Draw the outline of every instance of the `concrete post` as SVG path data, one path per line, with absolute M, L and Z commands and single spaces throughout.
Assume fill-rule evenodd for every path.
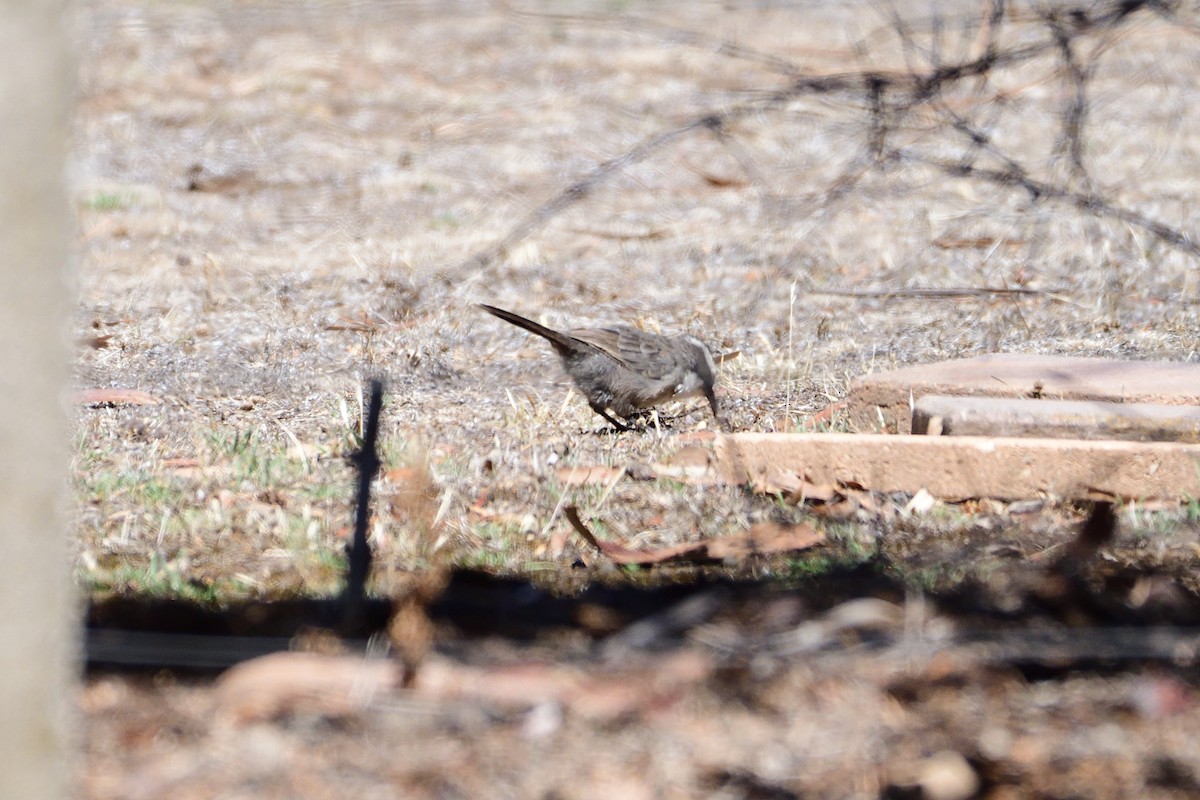
M 64 313 L 68 305 L 66 274 L 71 232 L 62 179 L 72 75 L 61 3 L 56 0 L 1 0 L 0 47 L 5 59 L 0 75 L 0 455 L 0 798 L 61 798 L 69 793 L 68 722 L 71 689 L 75 684 L 77 646 L 62 508 L 66 476 L 67 426 L 61 403 L 67 378 Z

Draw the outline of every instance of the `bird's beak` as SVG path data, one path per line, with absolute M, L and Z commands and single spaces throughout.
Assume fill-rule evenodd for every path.
M 728 432 L 727 424 L 720 417 L 718 411 L 718 406 L 714 391 L 712 387 L 705 387 L 705 394 L 712 410 L 717 429 L 722 432 Z
M 719 420 L 718 406 L 713 387 L 707 385 L 704 389 L 705 396 L 708 400 L 710 407 L 715 418 Z

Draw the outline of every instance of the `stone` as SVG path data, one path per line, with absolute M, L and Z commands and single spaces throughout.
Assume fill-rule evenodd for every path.
M 1096 401 L 977 397 L 958 397 L 931 395 L 918 398 L 912 413 L 912 434 L 1091 439 L 1111 439 L 1200 443 L 1200 407 L 1143 403 L 1120 403 Z
M 917 782 L 926 800 L 966 800 L 976 794 L 980 784 L 979 779 L 973 768 L 961 754 L 949 751 L 942 751 L 929 757 L 919 766 Z
M 853 381 L 845 412 L 852 427 L 861 432 L 910 433 L 912 405 L 916 399 L 928 395 L 975 396 L 1067 400 L 1096 400 L 1118 403 L 1152 403 L 1170 405 L 1200 405 L 1200 363 L 1157 361 L 1133 361 L 1097 358 L 1008 354 L 998 354 L 913 366 L 886 372 L 860 376 Z

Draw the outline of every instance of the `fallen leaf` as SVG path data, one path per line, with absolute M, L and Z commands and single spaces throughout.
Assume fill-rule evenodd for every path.
M 694 553 L 700 546 L 693 544 L 687 544 L 656 550 L 633 549 L 611 542 L 600 542 L 582 523 L 575 508 L 571 506 L 564 509 L 564 513 L 571 525 L 585 540 L 604 555 L 616 563 L 629 565 L 638 564 L 650 564 L 678 558 Z
M 560 557 L 564 551 L 569 537 L 569 530 L 559 526 L 552 532 L 546 555 L 552 559 L 556 559 Z
M 715 363 L 719 366 L 739 358 L 741 354 L 740 350 L 732 350 L 716 354 L 713 356 Z
M 395 690 L 399 686 L 400 672 L 393 660 L 365 660 L 360 656 L 334 656 L 297 652 L 280 652 L 246 661 L 225 672 L 217 681 L 215 694 L 218 708 L 236 724 L 264 721 L 299 713 L 331 718 L 345 718 L 368 706 L 375 694 Z
M 808 480 L 807 476 L 801 476 L 799 487 L 791 492 L 788 498 L 789 502 L 798 503 L 809 502 L 827 504 L 843 499 L 846 495 L 835 485 L 828 483 L 817 484 Z
M 713 470 L 707 467 L 679 466 L 656 464 L 651 466 L 652 476 L 656 478 L 665 478 L 692 485 L 706 485 L 715 484 L 719 481 Z
M 365 333 L 374 333 L 380 330 L 382 323 L 380 319 L 371 317 L 365 312 L 361 312 L 356 316 L 341 315 L 333 322 L 326 323 L 323 327 L 327 331 L 349 331 Z
M 933 245 L 941 249 L 979 249 L 991 247 L 997 240 L 992 237 L 982 237 L 962 238 L 947 236 L 941 236 L 932 241 Z
M 775 469 L 766 475 L 762 482 L 755 483 L 754 489 L 757 493 L 766 494 L 780 494 L 791 495 L 801 490 L 805 483 L 803 477 L 791 470 Z
M 824 534 L 807 524 L 783 525 L 776 523 L 759 523 L 743 532 L 701 542 L 683 544 L 653 549 L 634 549 L 612 542 L 598 540 L 582 522 L 575 507 L 571 505 L 564 510 L 564 515 L 582 538 L 615 563 L 627 565 L 647 565 L 677 560 L 682 561 L 707 562 L 741 558 L 753 555 L 789 552 L 808 548 L 824 542 Z
M 686 445 L 674 454 L 664 463 L 650 465 L 650 473 L 657 478 L 668 478 L 690 484 L 711 484 L 717 482 L 717 476 L 711 465 L 712 453 L 710 448 L 700 445 Z
M 400 467 L 386 471 L 383 476 L 385 481 L 396 484 L 407 484 L 413 482 L 418 476 L 418 470 L 412 467 Z
M 562 467 L 555 471 L 556 478 L 565 486 L 576 486 L 605 485 L 617 479 L 620 475 L 624 474 L 625 469 L 597 466 L 584 466 Z
M 656 240 L 664 238 L 668 233 L 662 229 L 648 229 L 640 231 L 609 231 L 587 228 L 576 228 L 574 232 L 586 235 L 590 235 L 602 238 L 620 240 Z
M 583 676 L 581 672 L 568 666 L 530 662 L 493 666 L 476 667 L 456 664 L 446 659 L 431 658 L 417 676 L 412 688 L 420 694 L 435 697 L 440 700 L 455 699 L 470 699 L 490 707 L 510 710 L 527 708 L 545 702 L 556 702 L 570 696 Z
M 521 512 L 501 511 L 491 509 L 472 506 L 468 506 L 466 510 L 468 514 L 479 519 L 491 521 L 497 524 L 520 527 L 522 522 L 527 515 Z
M 796 551 L 809 548 L 823 542 L 825 537 L 823 533 L 807 524 L 786 525 L 774 522 L 761 522 L 755 524 L 745 532 L 715 539 L 705 543 L 706 554 L 711 558 L 722 560 L 744 558 L 750 555 Z
M 568 711 L 595 722 L 604 722 L 668 708 L 686 693 L 687 688 L 703 681 L 712 674 L 712 659 L 700 651 L 686 650 L 655 658 L 651 670 L 602 669 L 598 672 L 589 672 L 568 666 L 531 662 L 492 666 L 463 665 L 441 658 L 432 658 L 423 667 L 412 687 L 416 695 L 444 703 L 448 700 L 469 700 L 482 707 L 510 711 L 534 708 L 547 703 L 559 704 Z
M 707 169 L 689 163 L 684 165 L 702 180 L 706 184 L 715 188 L 735 188 L 745 186 L 749 184 L 745 178 L 728 175 L 718 174 Z
M 193 457 L 180 457 L 178 458 L 168 458 L 161 461 L 162 466 L 169 469 L 195 467 L 200 465 L 200 459 Z
M 835 414 L 845 410 L 848 405 L 845 400 L 835 402 L 827 406 L 810 417 L 810 423 L 827 423 L 831 422 Z
M 143 391 L 132 389 L 101 388 L 83 390 L 73 393 L 71 399 L 73 403 L 92 406 L 109 405 L 156 405 L 162 402 L 158 397 Z

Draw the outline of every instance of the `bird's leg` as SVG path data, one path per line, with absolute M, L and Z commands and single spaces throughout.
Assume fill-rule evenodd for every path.
M 618 431 L 628 431 L 632 429 L 626 424 L 619 421 L 608 413 L 604 407 L 595 404 L 591 404 L 592 409 L 613 425 Z

